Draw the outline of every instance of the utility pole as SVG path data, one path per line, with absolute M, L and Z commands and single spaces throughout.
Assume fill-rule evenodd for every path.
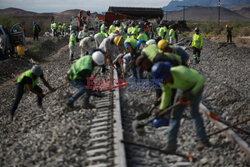
M 220 25 L 220 19 L 221 5 L 221 0 L 218 0 L 218 25 Z
M 182 5 L 180 6 L 176 6 L 178 7 L 182 7 L 183 9 L 183 21 L 185 21 L 185 8 L 190 6 Z

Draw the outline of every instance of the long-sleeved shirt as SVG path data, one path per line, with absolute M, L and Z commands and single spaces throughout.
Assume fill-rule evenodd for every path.
M 195 95 L 201 90 L 205 82 L 205 80 L 196 70 L 188 68 L 185 66 L 179 65 L 181 66 L 172 67 L 170 70 L 170 74 L 171 74 L 173 79 L 173 83 L 169 83 L 165 84 L 162 85 L 162 95 L 161 99 L 160 110 L 161 110 L 165 109 L 169 105 L 172 98 L 172 93 L 171 89 L 179 89 L 183 91 L 191 91 L 192 94 Z

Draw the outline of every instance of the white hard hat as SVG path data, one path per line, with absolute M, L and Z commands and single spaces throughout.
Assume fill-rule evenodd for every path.
M 151 39 L 147 41 L 146 44 L 146 45 L 150 45 L 155 44 L 156 46 L 156 41 L 153 39 Z
M 101 51 L 97 51 L 92 54 L 92 58 L 95 63 L 100 66 L 104 64 L 104 55 Z

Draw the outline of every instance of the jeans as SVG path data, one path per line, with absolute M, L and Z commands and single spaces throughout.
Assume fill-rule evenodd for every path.
M 77 81 L 71 80 L 70 83 L 72 86 L 78 89 L 77 93 L 68 99 L 67 103 L 69 104 L 73 104 L 77 99 L 85 93 L 86 90 L 87 94 L 83 99 L 84 102 L 89 100 L 90 96 L 92 91 L 90 89 L 86 89 L 86 85 L 82 82 L 81 81 Z
M 15 111 L 17 108 L 23 95 L 25 91 L 24 90 L 24 86 L 23 84 L 19 84 L 19 82 L 16 86 L 16 96 L 14 101 L 12 105 L 11 114 L 13 117 L 15 112 Z M 42 93 L 43 93 L 43 91 L 39 86 L 35 85 L 34 88 L 37 92 Z M 42 98 L 39 96 L 37 96 L 37 103 L 40 107 L 42 104 Z
M 202 96 L 203 89 L 201 89 L 195 96 L 190 104 L 191 110 L 191 115 L 194 126 L 195 132 L 196 130 L 197 137 L 200 142 L 207 142 L 208 140 L 203 123 L 203 120 L 199 112 L 199 106 Z M 186 105 L 180 105 L 176 107 L 175 108 L 171 113 L 170 126 L 170 127 L 168 135 L 167 146 L 176 146 L 177 144 L 177 136 L 183 112 L 186 107 Z M 181 92 L 183 91 L 177 90 L 177 92 L 175 98 L 175 104 L 178 100 L 178 99 L 182 93 Z

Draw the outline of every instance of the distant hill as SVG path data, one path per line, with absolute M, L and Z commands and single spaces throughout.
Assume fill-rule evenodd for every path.
M 250 18 L 250 2 L 249 4 L 239 5 L 230 7 L 229 9 L 245 17 Z
M 185 19 L 191 21 L 202 21 L 206 20 L 217 21 L 218 17 L 218 8 L 216 7 L 207 7 L 197 6 L 194 6 L 186 8 L 185 13 Z M 221 8 L 221 21 L 231 21 L 235 20 L 244 21 L 250 21 L 250 19 L 230 10 L 225 8 Z M 175 11 L 169 12 L 167 14 L 167 19 L 170 20 L 182 20 L 183 14 L 183 10 L 179 11 Z
M 201 6 L 210 7 L 218 6 L 218 0 L 172 0 L 167 6 L 163 7 L 163 10 L 168 11 L 172 11 L 181 10 L 181 8 L 176 6 L 184 5 L 189 6 L 193 6 L 197 5 Z M 238 5 L 247 4 L 249 3 L 249 0 L 221 0 L 221 3 L 222 7 L 229 7 Z
M 0 9 L 0 15 L 3 16 L 21 17 L 28 17 L 26 16 L 33 17 L 38 17 L 43 16 L 54 17 L 55 19 L 62 20 L 69 20 L 73 17 L 71 16 L 77 16 L 77 13 L 78 15 L 80 9 L 76 9 L 68 10 L 61 12 L 55 13 L 57 12 L 51 13 L 38 13 L 27 11 L 21 9 L 15 8 L 8 8 L 4 9 Z M 86 15 L 86 13 L 87 12 L 83 11 L 83 14 Z

